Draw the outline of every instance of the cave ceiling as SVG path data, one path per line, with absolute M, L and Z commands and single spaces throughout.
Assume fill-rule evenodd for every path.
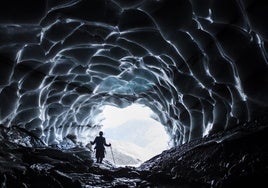
M 64 136 L 75 129 L 77 133 L 94 128 L 97 123 L 94 117 L 100 113 L 103 105 L 112 105 L 122 108 L 137 103 L 150 107 L 156 114 L 155 119 L 164 124 L 176 145 L 230 128 L 241 122 L 249 121 L 267 109 L 268 101 L 268 73 L 267 68 L 268 14 L 266 2 L 246 0 L 207 0 L 203 1 L 193 0 L 74 0 L 70 1 L 34 0 L 19 1 L 11 0 L 0 6 L 0 123 L 7 127 L 15 125 L 25 128 L 48 143 L 53 143 L 57 135 Z

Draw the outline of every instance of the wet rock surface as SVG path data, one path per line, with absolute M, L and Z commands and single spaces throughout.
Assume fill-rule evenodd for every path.
M 199 139 L 165 151 L 161 154 L 147 161 L 137 168 L 129 166 L 123 167 L 116 167 L 105 160 L 103 164 L 95 164 L 91 151 L 84 147 L 77 146 L 64 149 L 54 146 L 46 146 L 20 129 L 14 128 L 1 128 L 0 159 L 1 187 L 91 187 L 239 187 L 252 187 L 260 185 L 267 185 L 268 169 L 268 149 L 267 138 L 268 132 L 267 117 L 246 124 L 242 124 L 236 128 L 227 132 L 216 134 L 212 136 Z M 13 134 L 20 135 L 31 138 L 28 146 L 12 137 Z
M 267 117 L 260 120 L 256 120 L 250 123 L 244 124 L 234 129 L 227 132 L 218 134 L 198 140 L 193 141 L 183 145 L 164 152 L 160 155 L 155 157 L 141 165 L 140 170 L 147 170 L 151 174 L 147 177 L 152 181 L 160 182 L 163 180 L 159 177 L 166 177 L 163 179 L 170 183 L 171 179 L 174 184 L 182 182 L 191 182 L 204 187 L 250 187 L 267 185 L 266 179 L 268 176 L 268 145 L 266 141 L 268 133 L 268 127 L 263 125 L 267 125 Z

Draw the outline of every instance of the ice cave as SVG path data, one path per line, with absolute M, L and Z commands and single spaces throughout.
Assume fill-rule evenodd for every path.
M 253 187 L 268 186 L 268 49 L 268 2 L 248 0 L 59 0 L 5 0 L 0 7 L 0 183 L 2 188 L 25 187 L 29 188 L 40 187 L 176 187 L 180 188 L 209 187 Z M 107 147 L 103 164 L 96 164 L 94 150 L 87 143 L 97 135 L 100 130 L 104 130 L 106 140 L 111 141 L 114 152 Z M 146 120 L 136 120 L 123 127 L 124 122 L 116 121 L 127 116 L 123 110 L 136 106 L 129 114 L 139 118 L 149 113 Z M 149 146 L 142 149 L 135 147 L 126 141 L 126 138 L 141 141 L 137 144 Z M 116 118 L 113 126 L 108 126 L 114 121 L 108 118 L 107 109 L 110 109 L 110 117 Z M 114 159 L 115 153 L 117 160 L 123 160 L 120 166 Z M 150 154 L 150 147 L 157 150 L 155 154 Z M 132 166 L 130 161 L 135 160 L 137 165 Z M 119 143 L 113 139 L 123 138 Z M 149 158 L 139 157 L 141 153 Z M 147 110 L 139 112 L 142 108 Z

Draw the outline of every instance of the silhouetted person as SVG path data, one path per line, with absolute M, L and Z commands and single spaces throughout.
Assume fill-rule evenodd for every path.
M 105 137 L 103 137 L 103 133 L 101 130 L 99 133 L 99 137 L 98 135 L 92 143 L 92 141 L 90 142 L 92 145 L 96 144 L 95 148 L 96 150 L 96 155 L 97 163 L 102 163 L 102 161 L 105 156 L 105 147 L 103 146 L 111 146 L 111 143 L 107 144 L 106 141 Z

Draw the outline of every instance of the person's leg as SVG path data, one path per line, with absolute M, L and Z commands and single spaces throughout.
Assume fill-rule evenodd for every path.
M 104 157 L 105 149 L 104 149 L 102 150 L 101 150 L 100 154 L 99 158 L 100 156 L 100 163 L 102 163 L 103 159 L 105 156 Z
M 96 155 L 97 163 L 101 162 L 100 161 L 100 151 L 98 150 L 96 150 Z

